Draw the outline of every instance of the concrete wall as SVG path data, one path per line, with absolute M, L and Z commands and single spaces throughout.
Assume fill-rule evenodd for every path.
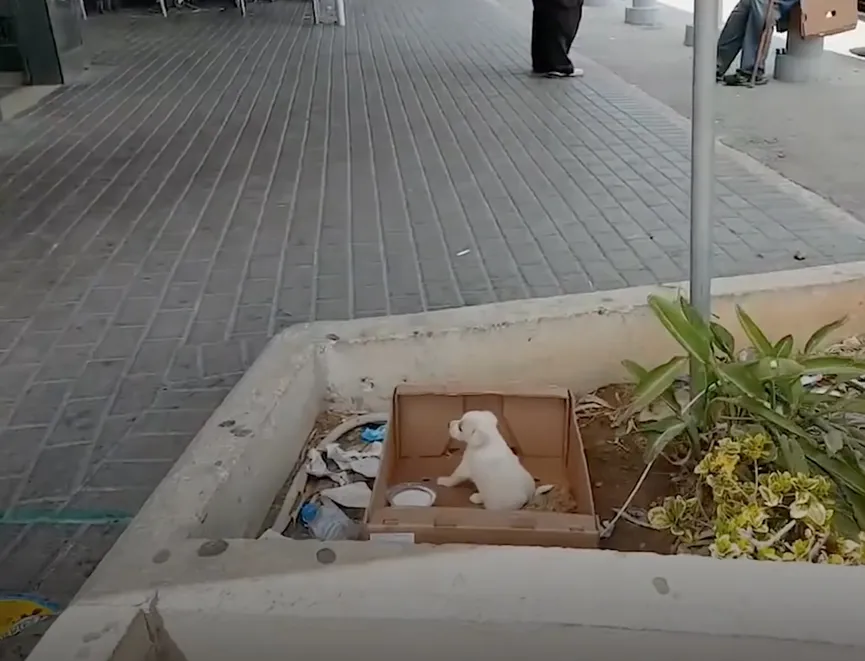
M 651 293 L 674 297 L 686 287 L 640 287 L 616 291 L 521 301 L 383 320 L 330 345 L 322 354 L 330 404 L 334 406 L 386 411 L 393 387 L 403 381 L 461 381 L 498 383 L 515 380 L 567 386 L 581 393 L 628 377 L 620 362 L 626 357 L 648 366 L 656 365 L 683 351 L 668 335 L 645 303 Z M 849 314 L 850 320 L 839 335 L 865 332 L 865 289 L 862 285 L 863 266 L 859 263 L 715 280 L 713 311 L 743 347 L 745 339 L 735 317 L 735 303 L 741 304 L 772 340 L 792 332 L 802 344 L 814 330 L 831 320 Z

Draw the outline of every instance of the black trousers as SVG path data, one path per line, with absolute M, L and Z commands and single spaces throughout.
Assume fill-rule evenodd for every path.
M 568 55 L 580 25 L 583 7 L 583 0 L 533 0 L 533 15 L 531 45 L 532 66 L 535 73 L 548 73 L 552 72 L 571 73 L 574 68 Z

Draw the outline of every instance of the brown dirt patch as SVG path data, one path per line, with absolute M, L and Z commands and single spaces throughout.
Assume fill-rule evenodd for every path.
M 597 514 L 603 522 L 611 520 L 616 513 L 612 510 L 623 505 L 645 467 L 643 442 L 633 434 L 618 440 L 609 415 L 601 413 L 580 421 L 580 429 L 587 457 Z M 602 548 L 623 551 L 644 551 L 665 554 L 671 553 L 673 540 L 668 534 L 641 527 L 620 519 L 612 536 L 606 540 L 602 540 Z M 673 478 L 678 470 L 663 459 L 658 459 L 630 506 L 646 510 L 657 501 L 674 493 Z M 612 385 L 601 389 L 595 394 L 616 408 L 627 403 L 630 387 L 621 385 Z

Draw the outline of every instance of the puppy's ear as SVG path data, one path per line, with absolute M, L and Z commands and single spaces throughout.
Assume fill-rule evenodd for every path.
M 486 442 L 487 436 L 483 428 L 473 422 L 466 425 L 464 423 L 464 429 L 466 436 L 467 443 L 475 447 L 479 447 Z
M 466 443 L 469 444 L 474 445 L 476 441 L 477 428 L 473 424 L 467 423 L 469 424 L 464 423 L 463 428 L 463 433 Z

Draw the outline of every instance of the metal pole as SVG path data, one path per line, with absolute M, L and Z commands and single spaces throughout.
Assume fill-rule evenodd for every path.
M 692 89 L 691 206 L 690 271 L 690 300 L 700 314 L 708 320 L 711 313 L 711 296 L 710 292 L 712 248 L 711 227 L 712 218 L 715 150 L 714 127 L 714 104 L 716 60 L 716 42 L 718 31 L 719 13 L 717 0 L 696 0 L 694 10 L 694 47 Z

